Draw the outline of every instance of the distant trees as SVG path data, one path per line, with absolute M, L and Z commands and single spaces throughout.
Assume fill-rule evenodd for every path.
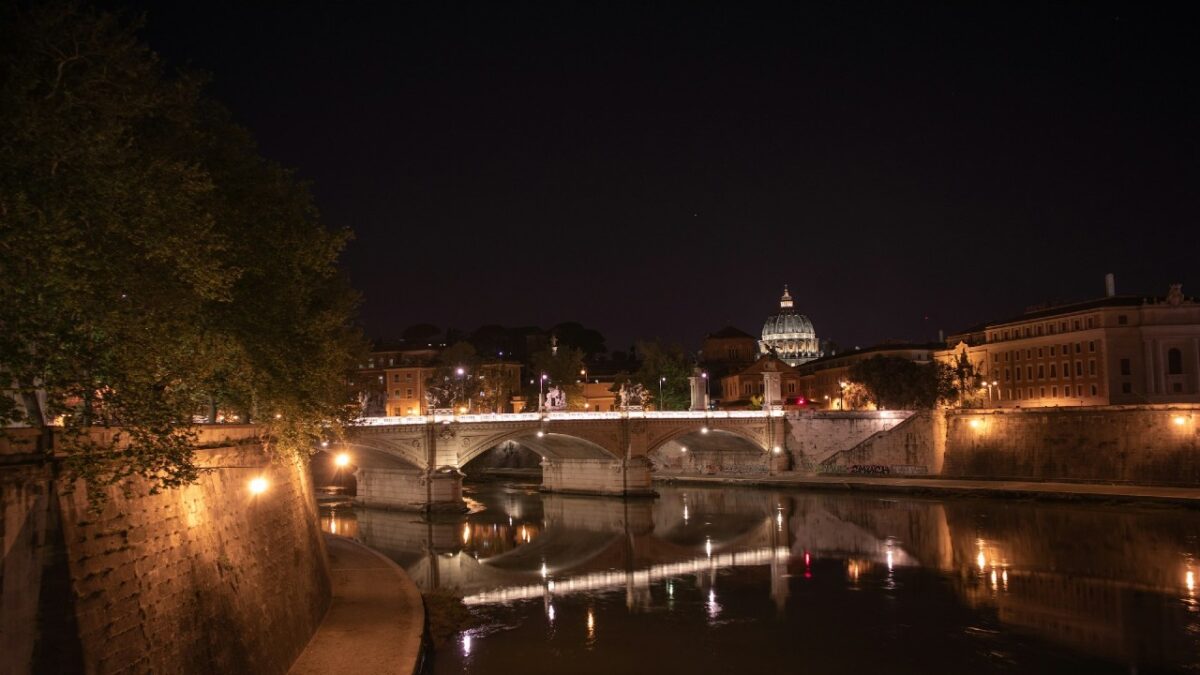
M 13 396 L 0 396 L 0 415 L 6 421 L 40 426 L 60 422 L 71 472 L 86 479 L 93 499 L 101 499 L 103 487 L 136 475 L 149 479 L 157 489 L 194 481 L 192 415 L 221 407 L 266 425 L 274 450 L 302 453 L 355 414 L 345 373 L 366 346 L 350 325 L 357 298 L 338 271 L 335 261 L 351 233 L 322 226 L 307 189 L 291 173 L 259 156 L 250 136 L 202 92 L 203 78 L 187 73 L 172 75 L 136 37 L 135 27 L 104 13 L 62 3 L 4 3 L 0 11 L 0 382 Z M 84 433 L 91 426 L 121 427 L 120 439 L 104 444 Z
M 935 407 L 939 403 L 953 400 L 957 393 L 951 369 L 945 364 L 936 361 L 929 364 L 920 364 L 904 358 L 888 356 L 876 356 L 856 362 L 850 369 L 849 378 L 851 383 L 861 385 L 867 400 L 878 408 L 895 409 L 926 409 Z
M 654 406 L 660 410 L 686 410 L 690 405 L 690 386 L 688 378 L 692 375 L 693 361 L 681 345 L 673 344 L 666 344 L 656 341 L 639 341 L 635 348 L 641 359 L 639 368 L 633 373 L 631 380 L 642 385 L 654 402 Z

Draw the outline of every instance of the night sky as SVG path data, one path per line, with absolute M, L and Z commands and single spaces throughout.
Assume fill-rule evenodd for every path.
M 1197 136 L 1200 125 L 1200 32 L 1196 18 L 1126 3 L 875 5 L 860 3 L 677 5 L 396 3 L 305 8 L 286 2 L 255 8 L 183 2 L 111 5 L 147 12 L 144 37 L 168 62 L 211 72 L 212 91 L 259 140 L 262 152 L 310 180 L 325 221 L 358 234 L 343 262 L 364 299 L 362 321 L 370 336 L 391 338 L 418 321 L 468 330 L 484 323 L 549 325 L 575 319 L 608 335 L 610 348 L 624 348 L 634 337 L 659 337 L 697 347 L 703 335 L 730 323 L 757 334 L 786 282 L 821 337 L 863 347 L 885 339 L 923 340 L 1050 300 L 1071 301 L 1103 295 L 1103 273 L 1114 272 L 1121 293 L 1162 293 L 1175 280 L 1190 294 L 1200 293 Z

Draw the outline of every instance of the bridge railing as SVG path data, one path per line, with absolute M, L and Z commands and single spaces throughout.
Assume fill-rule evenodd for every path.
M 443 414 L 415 416 L 366 417 L 358 420 L 360 426 L 419 425 L 433 423 L 480 423 L 540 421 L 645 419 L 649 420 L 706 419 L 714 420 L 725 419 L 758 419 L 770 417 L 782 417 L 785 413 L 781 410 L 766 411 L 625 411 L 603 412 L 554 412 L 467 414 Z

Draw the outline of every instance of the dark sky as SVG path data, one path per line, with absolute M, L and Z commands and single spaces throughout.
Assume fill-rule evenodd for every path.
M 344 263 L 365 298 L 362 320 L 371 335 L 390 338 L 417 321 L 468 329 L 487 323 L 544 325 L 573 319 L 604 331 L 612 348 L 655 335 L 696 347 L 704 334 L 729 323 L 757 333 L 786 282 L 821 337 L 863 346 L 888 338 L 925 339 L 1051 299 L 1074 300 L 1102 295 L 1104 272 L 1115 272 L 1120 293 L 1163 293 L 1173 280 L 1200 291 L 1198 158 L 1200 33 L 1196 17 L 1126 4 L 902 3 L 672 4 L 586 4 L 338 3 L 310 9 L 282 2 L 256 8 L 182 2 L 131 5 L 148 13 L 145 39 L 170 62 L 211 72 L 212 91 L 257 138 L 264 153 L 310 179 L 325 220 L 358 233 Z

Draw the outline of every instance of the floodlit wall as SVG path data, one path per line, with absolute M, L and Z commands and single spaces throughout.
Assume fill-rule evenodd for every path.
M 109 502 L 97 513 L 89 510 L 83 486 L 68 484 L 57 475 L 57 465 L 34 454 L 34 431 L 0 442 L 0 453 L 7 462 L 0 472 L 3 500 L 2 637 L 0 656 L 5 672 L 186 673 L 232 672 L 285 673 L 305 646 L 329 607 L 330 581 L 308 469 L 297 463 L 269 463 L 252 427 L 207 427 L 201 433 L 198 463 L 208 469 L 196 484 L 150 496 L 146 485 L 134 483 L 128 497 L 116 488 L 108 490 Z M 270 486 L 260 495 L 250 495 L 249 480 L 262 476 Z
M 963 477 L 1094 480 L 1200 485 L 1200 406 L 1174 406 L 1152 405 L 985 411 L 958 410 L 947 414 L 945 475 Z

